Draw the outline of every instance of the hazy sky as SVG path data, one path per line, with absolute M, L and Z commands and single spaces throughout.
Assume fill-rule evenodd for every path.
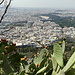
M 75 8 L 75 0 L 13 0 L 12 5 L 12 6 L 17 7 L 43 7 L 56 8 Z

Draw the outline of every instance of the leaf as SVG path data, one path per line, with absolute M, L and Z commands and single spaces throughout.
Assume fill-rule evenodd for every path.
M 4 52 L 5 52 L 5 45 L 1 45 L 1 51 Z
M 33 72 L 28 72 L 24 75 L 34 75 Z
M 63 54 L 62 49 L 59 44 L 55 43 L 54 46 L 54 56 L 58 64 L 62 67 L 63 67 Z
M 31 65 L 26 65 L 25 68 L 25 72 L 28 72 L 29 70 L 29 66 Z
M 22 60 L 21 63 L 25 65 L 28 65 L 28 62 L 26 60 Z
M 47 67 L 44 67 L 40 69 L 36 74 L 36 75 L 45 71 Z
M 3 41 L 2 43 L 1 41 L 1 45 L 3 45 L 8 46 L 7 42 Z
M 52 75 L 57 75 L 57 74 L 53 69 Z
M 29 69 L 33 68 L 31 69 L 36 69 L 36 67 L 34 63 L 32 63 L 29 67 Z
M 41 61 L 40 66 L 40 68 L 44 67 L 45 63 L 47 60 L 47 58 L 45 58 Z
M 75 69 L 75 63 L 72 68 Z
M 23 71 L 18 75 L 25 75 L 24 71 Z
M 46 64 L 48 65 L 45 71 L 43 72 L 47 75 L 51 75 L 53 70 L 52 63 L 53 62 L 50 62 Z
M 22 63 L 20 63 L 20 72 L 24 71 L 24 69 Z
M 3 54 L 0 53 L 0 60 L 3 60 Z
M 11 73 L 8 75 L 18 75 L 17 72 L 15 73 Z
M 49 53 L 47 49 L 42 49 L 40 53 L 37 57 L 34 58 L 34 62 L 35 64 L 39 64 L 39 66 L 41 62 L 42 62 L 44 54 L 46 53 L 47 55 Z
M 25 56 L 20 54 L 16 53 L 18 54 L 14 54 L 9 57 L 9 60 L 15 63 L 16 61 L 17 63 L 20 62 L 20 58 L 23 58 Z
M 65 73 L 65 75 L 75 75 L 75 69 L 71 68 L 70 70 Z
M 38 57 L 35 57 L 33 62 L 35 63 L 33 64 L 40 64 L 43 59 L 42 58 L 40 54 Z
M 46 49 L 42 49 L 40 53 L 41 56 L 45 55 L 43 54 L 45 53 L 49 54 L 49 51 Z
M 65 74 L 61 69 L 57 75 L 65 75 Z
M 7 59 L 9 60 L 11 65 L 14 69 L 16 71 L 18 71 L 20 67 L 20 58 L 23 58 L 24 56 L 20 54 L 16 53 L 16 54 L 9 55 L 11 56 Z
M 56 70 L 57 66 L 57 63 L 55 58 L 52 54 L 51 56 L 52 58 L 53 70 Z
M 13 72 L 13 71 L 10 65 L 6 59 L 3 61 L 3 69 L 5 73 L 5 75 L 8 75 Z
M 15 46 L 9 46 L 9 49 L 7 51 L 8 53 L 12 52 L 15 48 Z
M 58 64 L 56 72 L 58 73 L 60 69 L 60 66 Z
M 75 62 L 75 52 L 74 52 L 67 63 L 63 69 L 64 72 L 68 71 L 68 69 L 70 69 Z
M 65 48 L 65 41 L 63 41 L 62 46 L 62 50 L 64 54 Z

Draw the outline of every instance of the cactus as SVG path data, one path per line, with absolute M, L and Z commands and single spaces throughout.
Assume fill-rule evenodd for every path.
M 56 62 L 57 60 L 58 66 L 59 64 L 62 68 L 63 66 L 63 54 L 61 46 L 59 44 L 55 43 L 54 46 L 54 51 L 53 55 L 54 55 Z
M 13 70 L 9 64 L 7 58 L 5 56 L 4 58 L 2 67 L 4 72 L 5 72 L 5 75 L 8 75 L 13 72 Z
M 65 41 L 63 39 L 62 46 L 62 50 L 64 54 L 65 48 Z
M 34 62 L 35 64 L 43 65 L 43 62 L 44 64 L 47 60 L 46 59 L 48 58 L 44 59 L 44 57 L 47 57 L 48 53 L 49 53 L 47 49 L 42 49 L 39 55 L 36 55 L 38 56 L 34 58 Z M 42 64 L 41 63 L 42 61 Z
M 45 71 L 47 67 L 48 66 L 42 68 L 34 75 L 37 75 Z
M 2 75 L 75 75 L 75 51 L 70 58 L 65 64 L 64 66 L 63 58 L 64 60 L 65 45 L 65 41 L 61 42 L 63 43 L 59 45 L 58 43 L 55 43 L 53 49 L 54 50 L 53 54 L 50 54 L 48 50 L 46 48 L 42 49 L 40 53 L 39 54 L 35 54 L 35 57 L 33 58 L 31 63 L 27 63 L 29 62 L 27 57 L 25 55 L 21 55 L 23 54 L 17 52 L 16 49 L 16 44 L 14 43 L 11 45 L 6 42 L 6 40 L 2 40 L 2 42 L 0 42 L 0 61 L 1 59 L 0 64 L 0 70 L 2 70 L 4 74 Z M 8 70 L 7 68 L 8 66 Z
M 19 66 L 20 62 L 20 58 L 24 56 L 25 55 L 18 54 L 20 53 L 16 53 L 15 54 L 14 49 L 16 49 L 16 44 L 14 45 L 10 45 L 6 39 L 2 39 L 0 43 L 0 57 L 1 55 L 0 60 L 1 64 L 0 62 L 0 68 L 2 68 L 2 70 L 4 73 L 4 75 L 7 75 L 12 74 L 16 71 L 19 70 L 20 64 Z M 14 75 L 15 75 L 15 74 L 14 73 Z
M 69 69 L 74 65 L 75 61 L 75 52 L 74 52 L 67 63 L 63 69 L 64 72 L 68 71 L 68 69 Z

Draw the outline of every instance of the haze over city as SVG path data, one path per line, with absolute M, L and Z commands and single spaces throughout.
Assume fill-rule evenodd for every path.
M 68 9 L 66 8 L 70 9 L 74 9 L 75 7 L 75 0 L 13 0 L 12 2 L 12 6 L 15 7 L 29 7 L 42 8 L 63 8 Z

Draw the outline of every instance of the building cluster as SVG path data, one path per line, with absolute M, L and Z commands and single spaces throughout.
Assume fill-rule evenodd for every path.
M 36 17 L 37 16 L 33 16 L 33 15 L 37 15 L 38 13 L 42 14 L 44 13 L 48 13 L 52 11 L 48 10 L 45 11 L 41 10 L 43 11 L 39 10 L 35 11 L 29 10 L 21 10 L 23 11 L 15 10 L 14 8 L 14 11 L 10 11 L 8 16 L 8 14 L 6 14 L 5 20 L 4 18 L 5 23 L 6 21 L 7 23 L 0 24 L 0 39 L 8 39 L 8 40 L 13 42 L 17 44 L 17 46 L 28 45 L 28 46 L 37 47 L 42 47 L 42 45 L 47 46 L 47 45 L 51 45 L 53 42 L 57 42 L 59 38 L 60 39 L 64 37 L 66 37 L 75 38 L 75 28 L 73 27 L 66 27 L 62 28 L 57 24 L 55 22 L 47 21 L 45 22 L 41 21 L 41 18 L 39 17 L 40 15 Z M 42 16 L 42 19 L 47 20 L 48 18 L 48 20 L 51 19 L 47 16 Z M 18 22 L 20 21 L 27 21 L 27 23 L 16 23 L 14 22 Z M 15 26 L 15 24 L 17 25 L 21 25 L 19 26 Z M 53 10 L 52 12 L 54 12 Z
M 57 24 L 54 22 L 46 21 L 48 22 L 36 21 L 35 21 L 32 25 L 31 27 L 29 23 L 28 22 L 26 27 L 26 25 L 22 27 L 17 26 L 12 28 L 9 32 L 8 29 L 9 31 L 10 27 L 7 28 L 3 26 L 0 26 L 0 30 L 1 28 L 0 33 L 1 33 L 5 30 L 8 32 L 4 32 L 4 33 L 0 35 L 0 38 L 2 38 L 10 40 L 17 44 L 17 46 L 25 45 L 29 45 L 35 47 L 42 47 L 42 45 L 46 45 L 44 46 L 49 45 L 50 45 L 54 42 L 57 42 L 57 40 L 62 38 L 63 37 L 69 37 L 74 38 L 75 36 L 75 28 L 73 27 L 66 27 L 62 28 Z

